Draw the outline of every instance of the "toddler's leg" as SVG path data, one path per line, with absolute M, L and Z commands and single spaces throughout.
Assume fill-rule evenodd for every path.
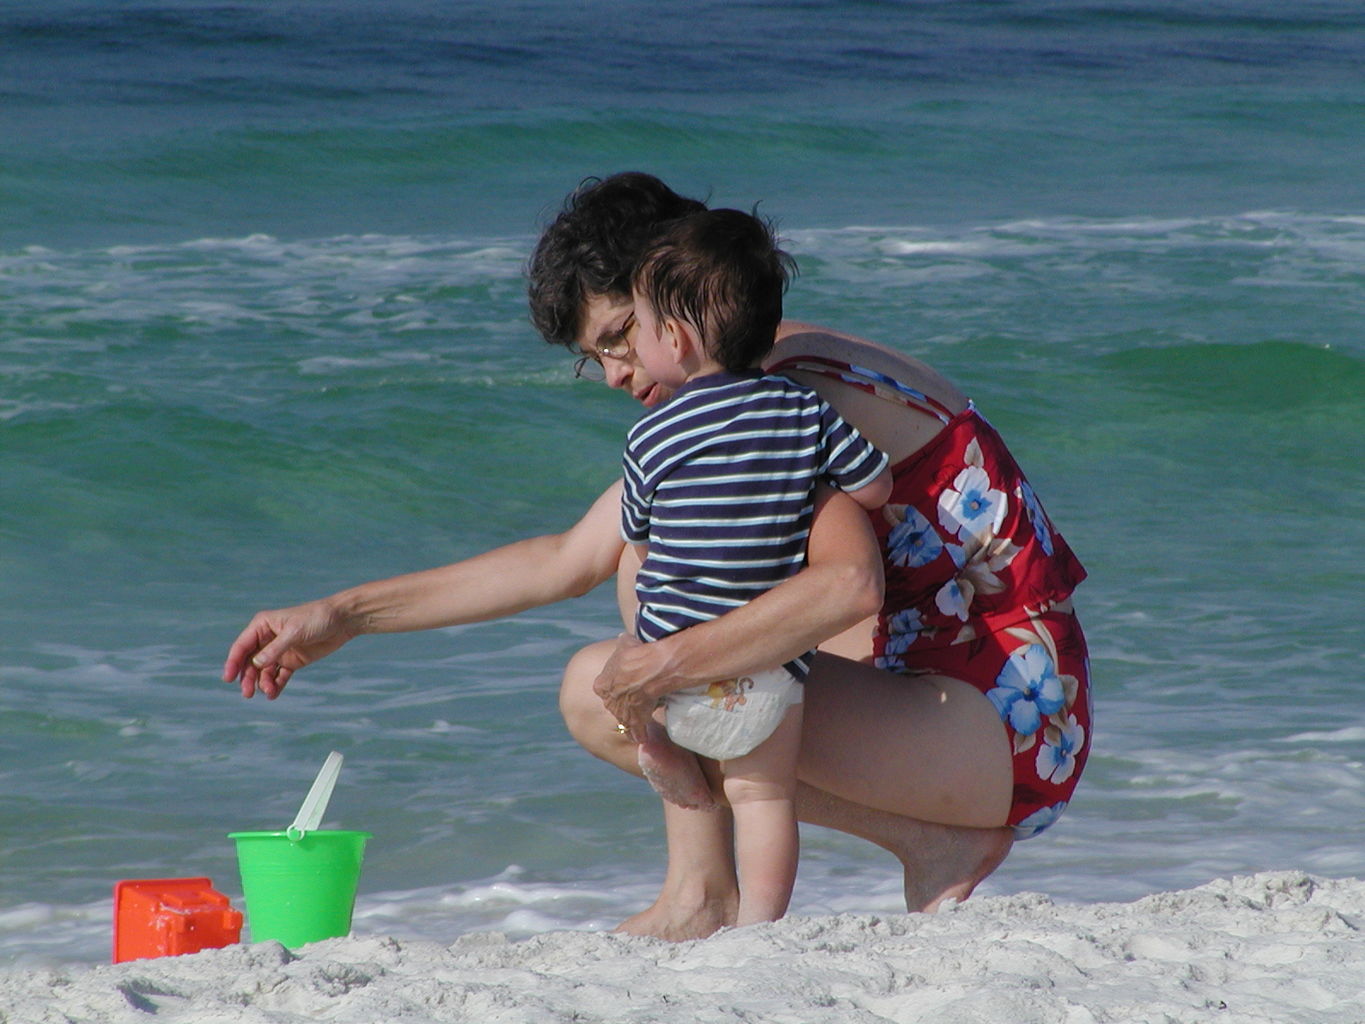
M 745 756 L 721 763 L 725 794 L 733 810 L 736 836 L 736 856 L 740 885 L 740 901 L 736 926 L 780 919 L 787 910 L 795 880 L 798 858 L 799 840 L 795 808 L 796 768 L 802 720 L 802 704 L 791 706 L 780 725 L 761 745 Z
M 665 800 L 687 809 L 715 809 L 717 805 L 695 754 L 675 744 L 668 736 L 664 727 L 656 721 L 650 723 L 647 740 L 639 745 L 638 756 L 639 766 L 644 777 Z

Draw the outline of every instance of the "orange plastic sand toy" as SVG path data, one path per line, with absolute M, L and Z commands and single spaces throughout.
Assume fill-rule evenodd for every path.
M 209 878 L 179 878 L 173 879 L 125 880 L 114 885 L 113 962 L 187 954 L 239 942 L 244 915 L 231 907 L 228 897 L 214 890 Z

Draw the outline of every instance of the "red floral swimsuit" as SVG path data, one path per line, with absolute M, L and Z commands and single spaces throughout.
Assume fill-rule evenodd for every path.
M 829 377 L 940 419 L 945 427 L 929 444 L 893 467 L 894 490 L 886 507 L 870 514 L 883 551 L 887 590 L 874 641 L 876 666 L 899 674 L 939 674 L 963 680 L 978 688 L 997 708 L 1013 750 L 1014 790 L 1009 822 L 1019 839 L 1034 836 L 1052 824 L 1066 807 L 1088 756 L 1091 734 L 1088 649 L 1069 597 L 1086 572 L 1051 522 L 998 433 L 972 406 L 955 415 L 931 398 L 873 370 L 815 357 L 782 360 L 771 372 L 799 371 Z

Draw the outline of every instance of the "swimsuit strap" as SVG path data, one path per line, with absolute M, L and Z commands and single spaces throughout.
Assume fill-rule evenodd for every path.
M 947 425 L 953 418 L 953 413 L 941 403 L 927 395 L 902 383 L 883 373 L 864 367 L 818 356 L 800 356 L 782 360 L 767 370 L 772 374 L 787 371 L 802 371 L 838 380 L 860 390 L 886 400 L 896 402 L 931 416 Z

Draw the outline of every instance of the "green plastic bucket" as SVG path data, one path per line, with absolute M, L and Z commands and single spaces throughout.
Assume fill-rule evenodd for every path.
M 252 942 L 275 940 L 290 948 L 349 934 L 365 844 L 371 833 L 345 830 L 319 830 L 303 833 L 285 831 L 232 833 L 227 837 L 235 841 Z

